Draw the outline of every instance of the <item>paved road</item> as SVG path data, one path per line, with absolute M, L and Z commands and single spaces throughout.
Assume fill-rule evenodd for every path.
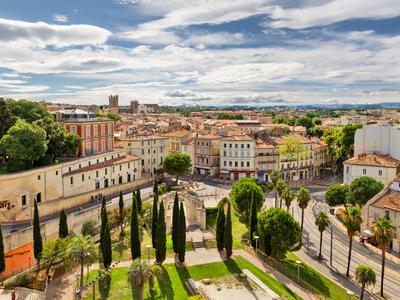
M 310 190 L 315 202 L 309 206 L 306 212 L 304 223 L 305 235 L 303 236 L 305 245 L 304 250 L 309 256 L 314 258 L 318 255 L 319 247 L 319 232 L 314 223 L 314 218 L 312 208 L 314 204 L 317 211 L 322 210 L 327 211 L 327 206 L 324 202 L 324 194 L 327 187 L 311 187 Z M 358 242 L 354 241 L 353 244 L 352 259 L 350 269 L 351 276 L 354 277 L 355 269 L 359 264 L 367 264 L 374 268 L 377 275 L 377 283 L 374 289 L 375 292 L 380 290 L 381 256 L 374 253 Z M 335 270 L 340 273 L 345 274 L 347 266 L 348 248 L 348 236 L 333 225 L 333 233 L 334 237 L 333 248 L 333 266 Z M 400 299 L 400 266 L 390 261 L 386 260 L 386 269 L 384 287 L 385 285 L 385 293 L 393 299 Z M 328 230 L 323 237 L 323 248 L 322 252 L 325 259 L 325 263 L 329 265 L 330 245 L 330 234 Z M 297 205 L 294 205 L 294 214 L 296 219 L 300 220 L 301 212 Z

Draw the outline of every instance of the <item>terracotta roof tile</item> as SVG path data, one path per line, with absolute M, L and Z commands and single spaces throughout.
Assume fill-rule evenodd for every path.
M 344 163 L 357 165 L 374 166 L 389 167 L 396 168 L 400 166 L 400 161 L 391 157 L 387 155 L 373 154 L 363 154 L 356 156 L 345 161 L 346 162 Z

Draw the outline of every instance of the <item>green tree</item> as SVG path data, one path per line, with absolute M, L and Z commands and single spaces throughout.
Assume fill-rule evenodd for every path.
M 7 133 L 8 129 L 12 127 L 15 123 L 16 122 L 16 118 L 12 113 L 9 108 L 6 101 L 2 98 L 0 98 L 0 139 Z
M 352 248 L 352 244 L 354 235 L 359 231 L 360 231 L 360 227 L 362 223 L 362 219 L 360 207 L 356 206 L 357 207 L 349 207 L 348 209 L 341 211 L 341 214 L 343 222 L 346 227 L 348 236 L 349 236 L 349 243 L 348 262 L 347 267 L 346 276 L 349 277 Z
M 156 241 L 157 229 L 158 211 L 158 193 L 153 193 L 153 197 L 152 216 L 152 226 L 151 230 L 152 238 L 152 244 L 153 248 L 156 248 Z
M 346 208 L 346 204 L 348 200 L 348 196 L 349 190 L 348 186 L 343 184 L 333 184 L 328 187 L 328 188 L 325 195 L 325 200 L 328 205 L 332 207 L 335 206 L 344 205 Z
M 34 201 L 34 206 L 33 227 L 33 238 L 34 256 L 37 261 L 37 268 L 39 271 L 40 267 L 40 262 L 42 254 L 43 249 L 43 245 L 40 226 L 40 221 L 38 209 L 37 204 L 35 199 Z
M 166 156 L 166 157 L 163 164 L 163 168 L 168 174 L 176 176 L 176 182 L 178 182 L 178 180 L 179 176 L 183 176 L 189 174 L 191 171 L 192 163 L 190 158 L 188 155 L 178 152 L 174 153 L 172 153 Z
M 353 180 L 350 185 L 349 190 L 350 190 L 349 195 L 350 202 L 354 205 L 359 204 L 357 205 L 363 206 L 378 193 L 382 190 L 384 186 L 381 182 L 377 181 L 373 178 L 368 176 L 363 176 Z
M 256 246 L 256 242 L 254 237 L 256 233 L 257 227 L 257 206 L 253 196 L 252 195 L 251 204 L 250 211 L 251 211 L 250 215 L 250 219 L 249 234 L 250 240 L 253 247 L 254 249 Z
M 260 249 L 270 256 L 279 258 L 284 257 L 287 251 L 292 251 L 296 245 L 300 244 L 301 238 L 301 230 L 297 221 L 286 211 L 280 208 L 271 208 L 258 214 L 257 232 L 260 237 Z
M 133 262 L 131 266 L 128 271 L 128 282 L 131 284 L 132 288 L 132 295 L 135 295 L 137 289 L 139 292 L 139 296 L 140 300 L 144 300 L 144 287 L 147 282 L 154 276 L 154 274 L 151 267 L 144 261 L 142 261 L 138 258 L 133 261 Z
M 232 230 L 231 211 L 231 206 L 230 202 L 228 202 L 228 206 L 226 220 L 224 234 L 224 244 L 226 256 L 229 259 L 232 255 L 232 243 L 233 245 Z
M 64 209 L 62 209 L 60 213 L 59 220 L 59 238 L 64 238 L 68 236 L 68 228 L 67 215 Z
M 46 134 L 45 130 L 35 125 L 28 124 L 26 121 L 20 119 L 8 130 L 7 134 L 2 137 L 0 141 L 0 146 L 3 152 L 12 160 L 21 161 L 27 167 L 31 166 L 42 157 L 46 154 L 47 148 Z
M 4 243 L 2 230 L 1 223 L 0 226 L 0 272 L 2 277 L 2 271 L 3 273 L 6 267 L 5 255 L 4 248 Z
M 82 226 L 81 230 L 81 234 L 85 236 L 92 236 L 92 237 L 96 235 L 97 234 L 96 225 L 97 222 L 95 220 L 91 219 L 86 221 L 85 221 Z
M 304 216 L 304 212 L 308 205 L 311 201 L 312 199 L 309 190 L 305 188 L 300 188 L 300 189 L 297 194 L 297 201 L 300 208 L 302 212 L 301 221 L 301 230 L 303 233 Z
M 220 205 L 218 209 L 218 212 L 216 222 L 216 237 L 217 247 L 218 251 L 223 251 L 224 247 L 224 240 L 225 222 L 225 218 L 224 205 Z
M 158 215 L 157 232 L 156 254 L 156 259 L 157 263 L 161 264 L 165 261 L 166 255 L 166 228 L 164 206 L 163 201 L 161 201 Z
M 131 245 L 131 252 L 132 260 L 134 260 L 141 257 L 141 247 L 139 231 L 138 209 L 137 206 L 136 196 L 133 196 L 132 199 L 131 223 L 130 241 Z
M 185 261 L 186 241 L 186 222 L 185 213 L 182 201 L 180 204 L 179 225 L 179 233 L 177 241 L 178 249 L 178 258 L 181 263 Z
M 92 237 L 88 236 L 79 235 L 74 237 L 73 237 L 70 250 L 70 255 L 71 259 L 80 265 L 80 287 L 79 291 L 83 290 L 84 270 L 84 265 L 90 263 L 88 262 L 93 262 L 96 256 L 96 246 L 94 242 Z M 80 297 L 82 295 L 80 291 Z M 109 267 L 105 265 L 106 268 Z M 111 243 L 110 246 L 111 249 Z M 107 226 L 108 228 L 108 223 Z
M 175 194 L 173 207 L 172 224 L 172 237 L 173 247 L 174 253 L 177 253 L 177 240 L 179 229 L 179 202 L 178 193 L 176 192 Z
M 37 120 L 42 119 L 48 116 L 50 116 L 50 114 L 45 106 L 39 103 L 26 100 L 23 99 L 16 101 L 10 101 L 7 103 L 9 109 L 13 115 L 20 118 L 25 120 L 29 123 L 31 123 Z
M 330 223 L 329 217 L 328 216 L 325 212 L 321 211 L 317 216 L 315 220 L 315 225 L 317 226 L 320 233 L 320 241 L 319 252 L 319 256 L 318 256 L 321 261 L 322 257 L 322 249 L 323 233 L 328 227 Z
M 295 191 L 288 187 L 287 187 L 283 190 L 282 194 L 282 198 L 285 202 L 287 208 L 288 213 L 292 202 L 296 199 L 296 195 L 297 196 Z
M 122 236 L 124 231 L 125 220 L 125 216 L 124 205 L 123 194 L 121 190 L 119 197 L 119 218 L 120 232 L 120 236 Z
M 101 219 L 100 238 L 100 247 L 103 255 L 104 253 L 104 241 L 103 236 L 104 238 L 104 233 L 106 226 L 106 225 L 108 222 L 108 217 L 106 207 L 106 201 L 105 197 L 102 198 L 101 215 Z
M 304 146 L 300 138 L 300 137 L 293 135 L 288 135 L 284 138 L 284 142 L 279 146 L 279 153 L 289 160 L 296 160 L 296 176 L 299 176 L 299 161 L 300 157 L 308 155 L 308 151 L 307 150 Z
M 381 275 L 381 282 L 380 295 L 384 298 L 384 283 L 385 263 L 386 253 L 387 249 L 396 237 L 396 227 L 392 223 L 390 219 L 384 217 L 380 217 L 375 221 L 373 222 L 372 226 L 372 230 L 375 240 L 377 241 L 382 252 Z
M 287 186 L 286 182 L 281 178 L 279 178 L 276 183 L 275 189 L 276 189 L 278 195 L 280 200 L 279 203 L 279 207 L 282 208 L 282 195 L 284 191 Z
M 356 279 L 361 286 L 360 300 L 363 300 L 364 296 L 364 293 L 366 285 L 371 285 L 369 284 L 375 285 L 376 281 L 376 275 L 372 268 L 370 266 L 366 265 L 360 265 L 356 268 L 355 277 Z
M 257 204 L 257 210 L 261 209 L 265 199 L 264 198 L 262 188 L 258 185 L 256 183 L 253 179 L 249 178 L 242 178 L 232 186 L 231 191 L 229 196 L 236 211 L 243 215 L 246 221 L 248 220 L 249 213 L 252 196 L 254 192 L 254 198 Z
M 280 171 L 276 170 L 274 170 L 271 174 L 270 179 L 271 177 L 271 182 L 273 187 L 274 193 L 275 203 L 275 207 L 279 206 L 278 205 L 278 197 L 277 184 L 278 180 L 282 178 L 282 175 Z
M 40 266 L 46 270 L 46 279 L 48 278 L 51 269 L 64 266 L 64 267 L 68 265 L 69 259 L 68 255 L 68 251 L 70 247 L 70 243 L 69 239 L 61 238 L 56 239 L 51 239 L 45 242 L 43 249 L 42 255 L 41 260 L 42 258 L 42 266 Z
M 143 214 L 142 213 L 142 207 L 141 192 L 139 186 L 136 190 L 136 195 L 138 210 L 139 215 Z
M 153 195 L 156 194 L 158 195 L 158 184 L 157 180 L 155 180 L 153 186 Z
M 103 239 L 104 243 L 103 247 L 104 249 L 102 255 L 103 253 L 103 264 L 106 269 L 109 268 L 112 262 L 112 247 L 111 236 L 109 224 L 107 221 L 103 234 Z

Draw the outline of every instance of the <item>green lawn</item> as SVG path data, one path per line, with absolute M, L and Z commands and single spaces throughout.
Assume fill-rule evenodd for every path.
M 309 266 L 304 263 L 300 266 L 300 277 L 308 286 L 304 287 L 312 290 L 320 295 L 329 299 L 336 299 L 340 300 L 347 299 L 347 290 L 342 287 L 338 285 Z M 286 256 L 286 258 L 278 262 L 278 270 L 280 270 L 285 274 L 289 274 L 287 275 L 296 281 L 298 274 L 296 261 L 298 260 L 302 261 L 294 254 L 289 252 Z M 353 299 L 357 299 L 357 297 L 353 295 Z
M 150 295 L 147 286 L 145 290 L 145 299 L 166 299 L 170 300 L 177 299 L 189 299 L 189 292 L 184 285 L 190 277 L 197 281 L 206 278 L 218 278 L 233 273 L 241 273 L 241 269 L 248 269 L 262 281 L 279 295 L 283 295 L 290 300 L 295 300 L 302 299 L 287 288 L 264 272 L 240 256 L 229 261 L 213 263 L 187 267 L 177 267 L 173 264 L 166 264 L 162 266 L 155 282 L 156 291 L 155 295 Z M 131 288 L 127 281 L 127 274 L 128 268 L 116 268 L 112 270 L 112 276 L 109 290 L 103 289 L 103 295 L 107 295 L 104 299 L 117 300 L 132 299 L 132 293 Z M 92 299 L 92 291 L 90 290 L 84 295 L 84 299 Z M 90 274 L 90 279 L 96 278 L 98 271 L 92 271 Z M 100 297 L 99 289 L 97 284 L 96 289 L 96 299 Z

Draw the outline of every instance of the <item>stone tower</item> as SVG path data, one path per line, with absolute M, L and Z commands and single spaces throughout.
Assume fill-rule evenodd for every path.
M 110 95 L 109 98 L 109 108 L 110 112 L 115 113 L 113 114 L 118 114 L 118 95 Z

